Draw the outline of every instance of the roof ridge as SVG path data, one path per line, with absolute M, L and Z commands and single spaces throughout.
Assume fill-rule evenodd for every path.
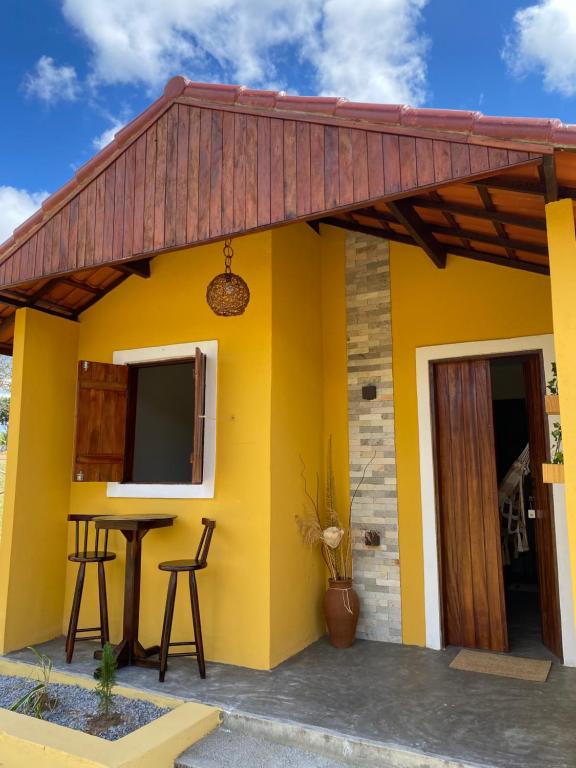
M 576 147 L 576 125 L 565 124 L 557 118 L 529 118 L 485 115 L 477 110 L 418 108 L 403 104 L 385 104 L 366 102 L 356 102 L 340 97 L 290 95 L 283 91 L 251 89 L 240 85 L 212 84 L 192 81 L 179 74 L 169 81 L 164 90 L 164 95 L 173 99 L 185 96 L 204 102 L 208 101 L 231 106 L 247 106 L 320 115 L 413 128 L 462 132 L 493 139 L 509 139 L 566 144 Z

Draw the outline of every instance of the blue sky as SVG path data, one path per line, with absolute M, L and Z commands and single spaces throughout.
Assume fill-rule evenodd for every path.
M 240 83 L 254 87 L 274 87 L 301 94 L 320 93 L 344 96 L 352 100 L 407 103 L 429 107 L 477 109 L 489 114 L 557 117 L 576 124 L 576 0 L 283 0 L 36 0 L 32 3 L 4 0 L 0 77 L 3 119 L 0 123 L 0 240 L 32 212 L 45 194 L 58 188 L 121 126 L 160 94 L 164 83 L 174 74 L 185 73 L 190 79 Z

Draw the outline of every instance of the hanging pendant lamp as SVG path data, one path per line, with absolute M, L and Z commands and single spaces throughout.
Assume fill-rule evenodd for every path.
M 243 314 L 250 300 L 250 292 L 247 284 L 240 276 L 233 273 L 231 267 L 233 252 L 230 239 L 226 239 L 223 251 L 225 259 L 225 271 L 215 277 L 208 286 L 206 294 L 207 302 L 215 314 L 221 316 L 235 316 Z

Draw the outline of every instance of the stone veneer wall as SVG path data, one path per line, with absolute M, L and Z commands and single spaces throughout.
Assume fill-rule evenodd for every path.
M 348 233 L 346 243 L 346 284 L 347 302 L 350 481 L 352 491 L 356 486 L 367 463 L 374 456 L 354 503 L 352 516 L 354 583 L 362 605 L 357 636 L 373 640 L 401 642 L 401 609 L 399 559 L 392 362 L 391 303 L 388 241 L 366 235 Z M 377 530 L 382 540 L 379 547 L 367 547 L 364 543 L 365 530 Z M 375 400 L 362 400 L 361 387 L 367 384 L 376 384 L 377 396 Z

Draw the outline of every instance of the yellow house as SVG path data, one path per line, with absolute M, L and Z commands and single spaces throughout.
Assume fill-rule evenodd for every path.
M 66 633 L 77 568 L 66 560 L 72 543 L 68 514 L 169 513 L 178 516 L 172 527 L 148 533 L 142 548 L 140 639 L 146 646 L 159 642 L 167 581 L 159 561 L 193 555 L 204 516 L 218 521 L 207 569 L 199 578 L 207 659 L 268 670 L 325 633 L 321 606 L 327 580 L 318 552 L 303 545 L 294 519 L 305 501 L 302 482 L 324 477 L 330 437 L 339 510 L 345 517 L 351 490 L 370 463 L 352 509 L 354 582 L 361 603 L 359 637 L 439 648 L 448 644 L 512 651 L 526 641 L 544 644 L 566 664 L 575 665 L 576 503 L 576 249 L 573 200 L 576 195 L 576 128 L 553 121 L 485 117 L 473 112 L 429 110 L 299 97 L 231 86 L 194 84 L 179 76 L 168 83 L 162 97 L 124 129 L 0 247 L 0 339 L 2 351 L 13 354 L 12 406 L 0 562 L 0 651 L 6 652 Z M 79 374 L 95 363 L 129 367 L 140 383 L 126 392 L 130 440 L 105 408 L 87 416 L 77 395 Z M 216 316 L 206 301 L 207 285 L 223 270 L 226 239 L 231 239 L 233 271 L 249 286 L 250 304 L 239 316 Z M 118 559 L 106 565 L 112 640 L 121 634 L 124 543 L 118 531 L 109 539 Z M 551 432 L 562 418 L 565 482 L 544 483 L 543 467 L 555 454 Z M 185 370 L 198 349 L 206 364 L 204 414 L 193 413 L 194 386 Z M 82 624 L 97 624 L 97 584 L 91 574 L 82 605 Z M 545 415 L 545 388 L 557 363 L 560 415 Z M 181 593 L 176 609 L 173 637 L 189 635 L 189 607 Z M 149 387 L 157 416 L 138 416 L 143 388 Z M 87 430 L 95 448 L 88 456 L 79 436 Z

